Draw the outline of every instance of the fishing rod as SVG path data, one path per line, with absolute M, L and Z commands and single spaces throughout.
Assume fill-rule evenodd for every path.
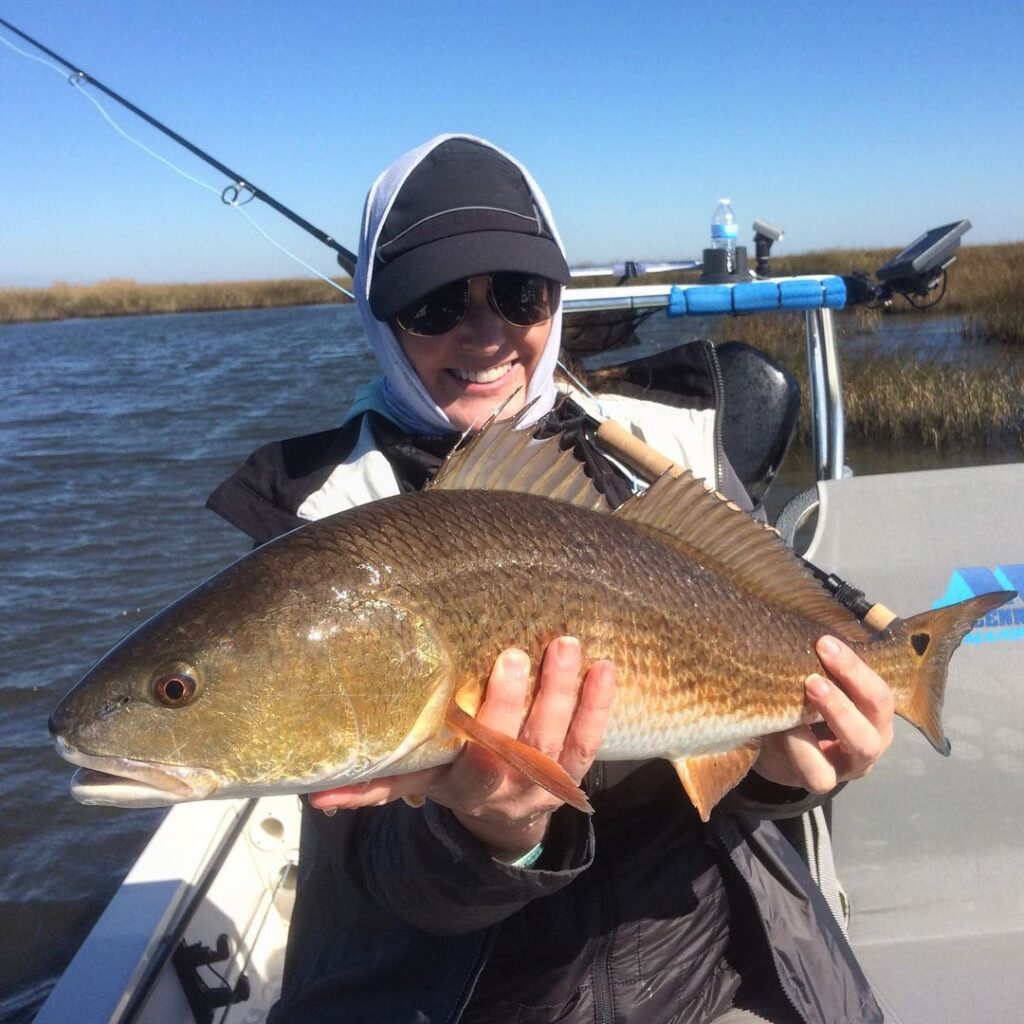
M 245 178 L 144 111 L 137 106 L 1 17 L 1 25 L 56 61 L 70 71 L 72 84 L 90 84 L 230 179 L 234 184 L 225 187 L 221 194 L 222 201 L 227 204 L 237 204 L 243 194 L 248 196 L 243 202 L 259 199 L 334 251 L 338 262 L 350 275 L 354 273 L 357 260 L 356 255 L 336 241 L 332 236 L 311 224 Z

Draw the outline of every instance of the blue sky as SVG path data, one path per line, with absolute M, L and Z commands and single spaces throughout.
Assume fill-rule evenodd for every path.
M 441 131 L 468 131 L 488 138 L 521 158 L 546 190 L 572 262 L 698 256 L 718 197 L 730 196 L 746 237 L 755 217 L 785 228 L 780 254 L 826 247 L 905 244 L 927 227 L 968 216 L 974 224 L 968 244 L 1024 239 L 1024 5 L 1013 2 L 712 3 L 498 2 L 225 2 L 214 0 L 0 0 L 1 16 L 207 150 L 315 224 L 354 248 L 363 198 L 374 176 L 396 155 Z M 133 277 L 144 282 L 293 276 L 302 273 L 232 210 L 123 141 L 59 75 L 0 47 L 0 287 Z M 218 189 L 225 183 L 211 170 L 100 95 L 111 115 L 129 132 Z M 333 256 L 271 211 L 247 207 L 274 237 L 328 274 L 334 272 Z

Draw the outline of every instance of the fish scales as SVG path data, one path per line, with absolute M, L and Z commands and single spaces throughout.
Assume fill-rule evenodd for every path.
M 566 632 L 579 637 L 588 662 L 607 657 L 619 665 L 619 695 L 601 756 L 626 758 L 698 747 L 716 722 L 750 719 L 792 725 L 807 714 L 800 680 L 817 666 L 812 645 L 821 628 L 750 598 L 711 571 L 664 545 L 649 530 L 533 496 L 494 492 L 436 492 L 411 503 L 398 500 L 348 514 L 343 521 L 315 523 L 295 539 L 311 556 L 293 559 L 287 545 L 265 551 L 269 565 L 260 575 L 281 585 L 291 571 L 298 589 L 320 579 L 332 587 L 363 587 L 363 593 L 420 613 L 439 625 L 452 655 L 456 690 L 482 686 L 498 652 L 511 645 L 525 648 L 536 663 L 550 639 Z

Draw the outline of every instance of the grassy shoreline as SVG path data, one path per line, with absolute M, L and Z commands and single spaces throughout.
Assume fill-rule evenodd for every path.
M 963 247 L 949 274 L 946 294 L 934 311 L 917 311 L 898 298 L 889 312 L 859 307 L 839 312 L 835 317 L 843 375 L 847 434 L 873 443 L 940 449 L 982 445 L 995 452 L 1024 456 L 1024 277 L 1024 242 L 993 246 Z M 924 358 L 918 351 L 857 357 L 842 349 L 842 337 L 875 331 L 884 316 L 962 316 L 965 340 L 971 345 L 998 346 L 1007 356 L 988 365 L 961 366 Z M 771 354 L 799 380 L 803 397 L 799 437 L 809 437 L 808 387 L 803 313 L 722 318 L 720 336 L 743 341 Z M 845 274 L 876 269 L 898 250 L 836 250 L 772 260 L 776 274 L 828 273 Z
M 0 324 L 74 318 L 279 307 L 350 301 L 317 278 L 172 284 L 146 284 L 119 277 L 86 286 L 57 282 L 47 288 L 0 288 Z M 1024 342 L 1024 242 L 999 245 L 963 246 L 949 276 L 949 286 L 938 313 L 963 315 L 972 336 Z M 828 250 L 774 258 L 773 269 L 777 274 L 826 273 L 848 274 L 858 270 L 873 271 L 898 250 L 892 249 Z M 908 307 L 898 299 L 892 311 L 897 314 Z M 337 283 L 351 287 L 349 278 L 336 278 Z
M 949 276 L 947 293 L 934 315 L 963 317 L 964 338 L 972 344 L 1003 345 L 1008 357 L 994 365 L 963 367 L 899 354 L 860 359 L 842 355 L 847 426 L 850 434 L 873 442 L 939 448 L 981 444 L 1024 455 L 1024 361 L 1019 350 L 1024 341 L 1024 242 L 997 246 L 964 247 Z M 317 279 L 214 283 L 198 285 L 146 285 L 123 279 L 87 286 L 57 284 L 47 289 L 0 289 L 0 323 L 92 317 L 276 307 L 346 301 L 342 295 Z M 807 393 L 802 314 L 728 318 L 722 322 L 725 335 L 761 348 L 787 366 Z M 836 250 L 775 259 L 774 270 L 780 274 L 826 272 L 843 274 L 879 267 L 895 250 Z M 874 330 L 884 315 L 920 314 L 898 300 L 891 313 L 857 308 L 840 312 L 836 318 L 839 336 Z M 801 435 L 809 431 L 805 401 Z
M 212 282 L 196 284 L 143 284 L 128 278 L 106 280 L 92 285 L 76 285 L 59 282 L 47 288 L 18 288 L 0 289 L 0 324 L 59 320 L 63 319 L 237 310 L 348 302 L 345 296 L 317 278 L 305 278 L 252 281 Z M 346 276 L 333 279 L 339 284 L 350 289 L 351 281 Z
M 847 433 L 877 443 L 945 448 L 978 443 L 997 451 L 1024 453 L 1024 362 L 1020 348 L 1024 343 L 1024 243 L 1001 245 L 963 247 L 949 273 L 947 292 L 931 316 L 962 316 L 964 337 L 972 345 L 1003 346 L 1008 357 L 991 365 L 960 366 L 922 358 L 921 354 L 853 357 L 841 351 Z M 795 318 L 783 334 L 782 317 L 761 318 L 733 333 L 773 354 L 799 378 L 804 396 L 807 392 L 806 360 L 803 351 L 802 318 Z M 777 272 L 806 273 L 817 267 L 839 274 L 879 267 L 895 250 L 857 252 L 841 250 L 809 257 L 792 257 L 777 262 Z M 884 315 L 927 316 L 897 298 L 890 313 L 860 308 L 842 312 L 836 318 L 840 335 L 872 330 Z M 804 402 L 802 433 L 809 432 L 808 411 Z

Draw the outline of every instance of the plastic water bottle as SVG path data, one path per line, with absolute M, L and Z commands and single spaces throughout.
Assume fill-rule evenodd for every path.
M 738 233 L 738 224 L 732 209 L 730 199 L 724 197 L 718 201 L 711 223 L 711 240 L 713 248 L 725 250 L 726 256 L 727 273 L 732 274 L 736 269 L 736 252 Z

